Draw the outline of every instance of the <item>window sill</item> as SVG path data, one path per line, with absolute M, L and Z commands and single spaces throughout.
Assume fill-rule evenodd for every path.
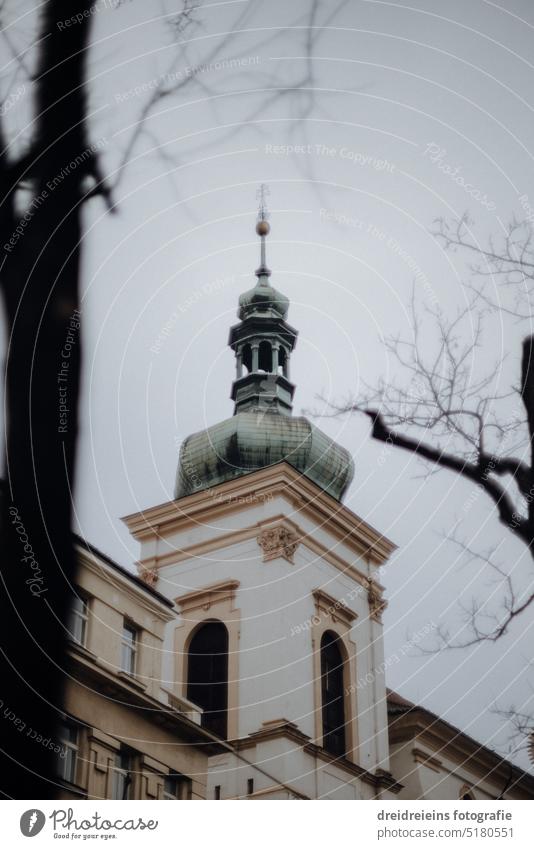
M 81 786 L 76 783 L 71 782 L 65 779 L 58 775 L 57 780 L 57 785 L 61 790 L 65 790 L 81 798 L 86 799 L 88 792 L 86 788 Z
M 81 644 L 76 641 L 69 638 L 68 643 L 69 647 L 86 658 L 91 660 L 95 662 L 98 660 L 97 656 L 85 646 Z
M 147 691 L 147 685 L 142 682 L 134 675 L 128 673 L 123 670 L 119 670 L 117 673 L 118 677 L 127 682 L 131 685 L 138 689 L 142 691 Z

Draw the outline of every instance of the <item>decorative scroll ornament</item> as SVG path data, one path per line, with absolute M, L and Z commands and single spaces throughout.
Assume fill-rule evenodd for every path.
M 380 589 L 374 581 L 370 580 L 368 583 L 368 592 L 369 614 L 370 618 L 378 622 L 382 622 L 382 615 L 387 606 L 387 602 L 382 598 Z
M 157 571 L 149 568 L 144 567 L 140 567 L 139 571 L 139 575 L 140 579 L 150 587 L 155 587 L 157 583 L 158 579 L 158 575 Z
M 294 532 L 282 526 L 263 530 L 257 538 L 257 542 L 263 551 L 263 562 L 269 561 L 278 557 L 282 557 L 290 563 L 294 563 L 294 555 L 298 547 L 300 540 Z

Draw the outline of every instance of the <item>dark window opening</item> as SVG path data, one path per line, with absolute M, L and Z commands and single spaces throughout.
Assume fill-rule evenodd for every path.
M 210 621 L 200 627 L 192 638 L 188 653 L 188 677 L 187 698 L 202 708 L 201 726 L 226 739 L 227 733 L 228 680 L 228 631 L 222 622 Z
M 332 632 L 328 631 L 323 634 L 321 641 L 321 667 L 323 746 L 331 755 L 339 756 L 346 754 L 345 724 L 344 664 L 339 638 Z
M 270 343 L 265 341 L 262 341 L 259 346 L 259 356 L 258 367 L 260 371 L 263 371 L 268 373 L 272 373 L 272 351 Z
M 78 727 L 70 722 L 66 721 L 60 724 L 58 731 L 58 735 L 61 748 L 57 758 L 57 767 L 58 775 L 64 780 L 70 783 L 76 783 L 76 779 L 79 749 L 79 732 Z
M 163 799 L 168 800 L 189 800 L 192 796 L 192 781 L 188 777 L 178 773 L 173 773 L 166 776 L 164 776 Z
M 254 779 L 250 777 L 247 781 L 247 795 L 249 796 L 253 794 L 254 790 Z
M 287 357 L 286 353 L 285 348 L 281 347 L 279 349 L 279 353 L 278 357 L 279 361 L 278 368 L 278 373 L 286 377 L 286 369 Z
M 252 372 L 252 353 L 250 344 L 245 344 L 242 350 L 242 362 L 248 373 Z
M 221 785 L 216 785 L 214 788 L 214 799 L 216 800 L 220 800 L 221 798 Z

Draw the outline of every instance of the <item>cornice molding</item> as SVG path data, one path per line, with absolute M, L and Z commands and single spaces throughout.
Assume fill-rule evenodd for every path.
M 321 589 L 317 588 L 312 590 L 312 594 L 315 600 L 316 609 L 321 612 L 326 616 L 330 616 L 334 624 L 339 620 L 343 622 L 349 629 L 358 615 L 352 610 L 341 600 L 336 599 Z
M 231 741 L 231 746 L 237 751 L 254 747 L 263 742 L 283 738 L 290 740 L 300 747 L 304 752 L 325 762 L 333 765 L 337 768 L 359 778 L 378 790 L 386 788 L 397 795 L 403 786 L 392 777 L 390 773 L 380 769 L 373 773 L 346 758 L 333 756 L 320 746 L 311 742 L 309 736 L 303 733 L 293 722 L 283 719 L 263 723 L 258 731 L 252 732 L 245 738 L 239 738 Z
M 184 594 L 174 599 L 175 603 L 179 606 L 181 615 L 185 615 L 193 610 L 201 608 L 208 611 L 212 605 L 224 602 L 229 600 L 232 604 L 235 599 L 236 591 L 240 584 L 238 580 L 231 579 L 229 580 L 213 583 Z
M 443 769 L 443 762 L 419 748 L 414 748 L 412 751 L 414 761 L 428 767 L 434 771 L 440 773 Z
M 223 548 L 229 547 L 238 543 L 257 538 L 258 532 L 279 525 L 292 529 L 301 544 L 362 586 L 367 590 L 369 586 L 369 579 L 365 573 L 305 532 L 296 523 L 286 518 L 282 513 L 258 522 L 251 526 L 238 530 L 223 533 L 206 541 L 195 543 L 183 549 L 168 552 L 156 556 L 152 555 L 137 562 L 138 570 L 158 571 L 167 566 L 175 565 L 185 560 L 193 559 Z M 380 593 L 384 588 L 375 580 L 374 585 Z
M 113 570 L 95 556 L 81 549 L 78 552 L 78 560 L 82 567 L 86 568 L 99 578 L 104 580 L 118 592 L 122 592 L 137 604 L 165 622 L 171 621 L 175 616 L 174 612 L 166 604 L 158 602 L 157 598 L 144 592 L 142 588 L 135 585 L 119 572 Z M 98 600 L 113 607 L 105 597 Z
M 251 504 L 264 502 L 280 495 L 288 497 L 298 509 L 311 517 L 316 525 L 325 527 L 360 556 L 366 557 L 375 564 L 383 564 L 397 547 L 348 508 L 335 500 L 307 478 L 300 474 L 287 463 L 283 462 L 245 475 L 175 501 L 170 501 L 127 516 L 123 520 L 134 537 L 141 541 L 162 532 L 177 531 L 192 524 L 204 524 L 215 519 L 219 514 L 242 510 Z

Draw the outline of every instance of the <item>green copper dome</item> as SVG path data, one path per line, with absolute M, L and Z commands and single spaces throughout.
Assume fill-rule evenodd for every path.
M 263 202 L 263 191 L 257 230 L 261 240 L 261 263 L 256 273 L 258 280 L 257 285 L 239 298 L 239 323 L 230 328 L 229 344 L 236 356 L 236 378 L 233 383 L 231 397 L 235 404 L 233 417 L 187 437 L 181 446 L 175 489 L 177 499 L 212 487 L 251 472 L 285 461 L 339 501 L 352 480 L 354 469 L 349 453 L 303 417 L 292 417 L 292 403 L 295 386 L 290 380 L 290 359 L 299 333 L 286 322 L 290 300 L 270 285 L 265 253 L 265 238 L 270 231 Z
M 175 493 L 175 499 L 203 490 L 253 471 L 284 461 L 309 478 L 336 499 L 340 500 L 352 479 L 354 471 L 353 463 L 349 453 L 303 417 L 293 417 L 274 412 L 250 411 L 239 413 L 228 419 L 186 438 L 181 447 Z
M 266 313 L 272 310 L 272 314 L 285 318 L 289 309 L 289 299 L 270 285 L 269 278 L 266 274 L 262 274 L 259 278 L 257 284 L 239 297 L 239 303 L 238 316 L 242 321 L 254 313 Z

